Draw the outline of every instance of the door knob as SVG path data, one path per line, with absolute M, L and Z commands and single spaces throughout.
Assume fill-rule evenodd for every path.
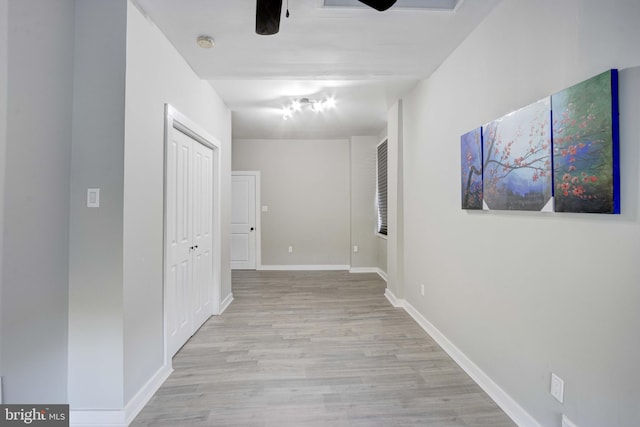
M 251 226 L 250 231 L 254 231 L 254 227 L 252 227 Z

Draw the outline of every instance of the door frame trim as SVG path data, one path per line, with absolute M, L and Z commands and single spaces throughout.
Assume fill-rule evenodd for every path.
M 261 171 L 256 171 L 232 170 L 232 176 L 255 176 L 255 221 L 256 237 L 255 242 L 256 270 L 260 270 L 262 268 L 261 255 L 261 200 L 260 196 L 261 192 Z
M 168 345 L 167 304 L 166 292 L 167 274 L 166 268 L 167 264 L 167 181 L 167 155 L 171 133 L 176 130 L 181 132 L 203 145 L 212 149 L 212 165 L 213 169 L 212 178 L 212 188 L 213 192 L 212 201 L 212 266 L 213 270 L 212 274 L 213 298 L 211 311 L 210 315 L 220 314 L 221 296 L 221 262 L 222 258 L 221 237 L 221 183 L 222 179 L 220 159 L 221 142 L 208 133 L 205 129 L 198 125 L 171 105 L 166 102 L 165 110 L 164 149 L 163 190 L 163 280 L 163 325 L 164 347 L 164 364 L 170 367 L 172 363 L 172 357 L 168 354 Z

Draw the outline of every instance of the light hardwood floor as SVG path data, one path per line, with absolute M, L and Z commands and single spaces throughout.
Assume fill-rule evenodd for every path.
M 223 315 L 209 319 L 173 359 L 175 371 L 134 421 L 132 426 L 413 426 L 473 426 L 498 427 L 515 425 L 496 405 L 404 311 L 391 306 L 384 296 L 385 283 L 375 274 L 350 274 L 346 272 L 273 272 L 233 271 L 233 291 L 235 300 Z

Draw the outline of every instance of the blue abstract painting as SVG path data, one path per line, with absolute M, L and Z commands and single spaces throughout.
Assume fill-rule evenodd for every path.
M 483 127 L 483 186 L 484 208 L 492 210 L 504 210 L 551 211 L 553 207 L 552 192 L 551 109 L 551 99 L 547 97 L 528 106 L 497 119 Z
M 482 128 L 477 128 L 461 136 L 461 183 L 462 209 L 482 210 L 482 205 Z
M 619 192 L 619 161 L 618 148 L 619 142 L 617 70 L 611 70 L 557 93 L 552 96 L 553 126 L 553 149 L 555 192 L 555 212 L 612 213 L 620 213 Z

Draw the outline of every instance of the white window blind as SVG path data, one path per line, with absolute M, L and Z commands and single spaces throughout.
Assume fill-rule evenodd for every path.
M 387 235 L 387 140 L 385 140 L 377 146 L 377 189 L 376 187 L 377 215 L 378 220 L 377 227 L 377 232 L 383 235 Z

